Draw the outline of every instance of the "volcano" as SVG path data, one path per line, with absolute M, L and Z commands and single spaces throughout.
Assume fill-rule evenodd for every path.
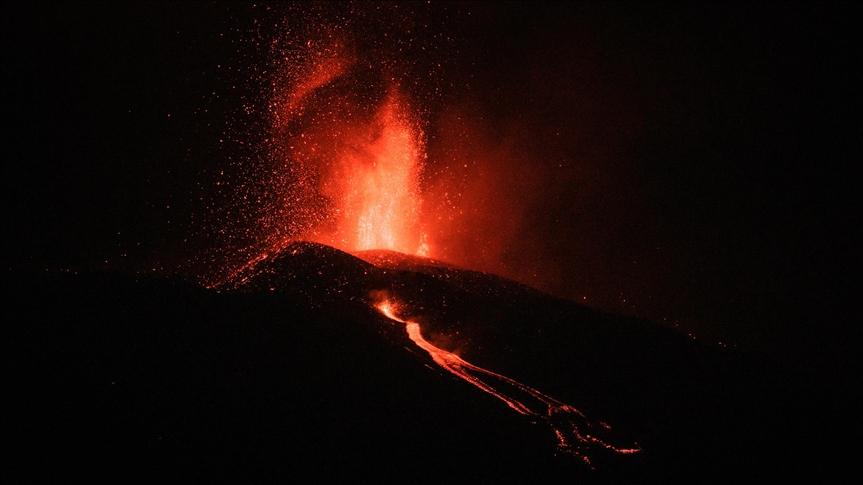
M 795 449 L 783 445 L 791 437 L 805 440 L 808 432 L 789 418 L 813 413 L 812 404 L 778 369 L 736 354 L 707 347 L 669 329 L 646 321 L 604 314 L 499 277 L 393 251 L 360 251 L 353 255 L 318 243 L 294 242 L 255 261 L 222 285 L 209 289 L 172 279 L 114 274 L 49 274 L 17 278 L 9 315 L 22 331 L 17 348 L 27 356 L 16 367 L 17 449 L 36 463 L 20 461 L 24 472 L 35 479 L 79 476 L 182 477 L 186 479 L 285 479 L 300 474 L 347 480 L 360 477 L 522 479 L 560 476 L 634 481 L 714 478 L 754 468 L 793 470 Z

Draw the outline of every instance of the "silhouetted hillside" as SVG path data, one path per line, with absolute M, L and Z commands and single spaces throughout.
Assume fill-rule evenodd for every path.
M 212 291 L 175 280 L 118 274 L 63 274 L 15 275 L 4 319 L 13 329 L 13 427 L 15 462 L 25 478 L 69 481 L 72 477 L 252 481 L 286 481 L 307 472 L 318 478 L 430 481 L 437 479 L 540 480 L 559 475 L 630 482 L 670 480 L 705 482 L 755 472 L 769 476 L 816 470 L 822 461 L 806 444 L 819 443 L 824 432 L 815 399 L 785 373 L 751 359 L 708 348 L 670 330 L 647 322 L 605 315 L 497 277 L 390 254 L 375 265 L 338 250 L 313 243 L 295 243 L 236 276 L 233 283 Z M 407 338 L 405 331 L 370 306 L 380 291 L 402 300 L 428 340 L 467 359 L 541 389 L 612 425 L 622 439 L 639 444 L 644 452 L 600 465 L 595 472 L 555 450 L 553 437 L 490 397 L 441 370 Z

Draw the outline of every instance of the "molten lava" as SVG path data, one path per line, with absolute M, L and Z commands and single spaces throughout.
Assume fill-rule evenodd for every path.
M 338 162 L 325 178 L 324 192 L 335 206 L 336 222 L 334 233 L 322 241 L 350 251 L 373 249 L 387 249 L 416 254 L 424 243 L 418 229 L 420 202 L 418 181 L 422 165 L 423 148 L 421 135 L 411 122 L 403 97 L 392 88 L 370 124 L 352 135 L 339 156 Z
M 588 419 L 586 415 L 576 408 L 547 395 L 536 389 L 503 375 L 467 362 L 455 354 L 434 346 L 423 337 L 418 323 L 400 318 L 397 314 L 399 306 L 395 301 L 386 299 L 376 304 L 376 308 L 385 316 L 391 320 L 405 324 L 408 336 L 417 346 L 427 352 L 434 362 L 443 369 L 505 403 L 511 409 L 520 414 L 544 423 L 551 428 L 557 440 L 557 446 L 562 451 L 579 457 L 587 465 L 592 467 L 591 456 L 597 452 L 620 454 L 631 454 L 640 452 L 638 447 L 626 448 L 613 446 L 596 434 L 610 431 L 610 426 L 602 422 L 595 424 Z
M 312 240 L 351 252 L 369 249 L 388 249 L 410 254 L 429 255 L 429 242 L 420 225 L 420 180 L 426 155 L 425 138 L 418 115 L 396 77 L 382 70 L 368 76 L 368 67 L 352 49 L 350 42 L 334 31 L 328 31 L 319 38 L 277 53 L 278 72 L 272 83 L 269 106 L 271 127 L 270 154 L 274 163 L 271 192 L 278 195 L 279 201 L 262 218 L 263 230 L 268 240 L 265 250 L 272 252 L 292 239 Z

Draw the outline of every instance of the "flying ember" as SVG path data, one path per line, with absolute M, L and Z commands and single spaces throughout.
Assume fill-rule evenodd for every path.
M 418 131 L 412 126 L 405 110 L 403 97 L 393 88 L 380 106 L 371 122 L 365 129 L 353 134 L 340 155 L 338 162 L 326 176 L 324 192 L 336 206 L 336 230 L 324 242 L 352 251 L 370 249 L 389 249 L 407 253 L 417 253 L 421 244 L 418 226 L 420 203 L 418 183 L 422 157 L 422 143 Z
M 310 40 L 276 56 L 280 65 L 272 85 L 269 106 L 271 123 L 270 154 L 275 163 L 272 191 L 283 195 L 281 204 L 264 217 L 264 233 L 273 240 L 268 249 L 282 245 L 287 238 L 313 240 L 349 251 L 388 249 L 410 254 L 429 255 L 429 240 L 420 227 L 421 205 L 420 180 L 425 158 L 425 138 L 418 115 L 395 76 L 378 67 L 360 63 L 341 34 L 328 32 L 320 39 Z

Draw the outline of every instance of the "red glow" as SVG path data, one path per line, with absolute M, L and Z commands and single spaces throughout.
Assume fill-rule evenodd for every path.
M 429 255 L 429 240 L 420 229 L 421 203 L 419 182 L 425 159 L 425 136 L 409 98 L 399 86 L 397 78 L 380 73 L 372 78 L 358 77 L 363 68 L 340 35 L 329 31 L 321 40 L 309 41 L 288 52 L 274 83 L 269 106 L 272 125 L 271 153 L 277 164 L 271 184 L 274 193 L 280 194 L 281 203 L 262 219 L 270 250 L 290 239 L 312 240 L 351 252 L 369 249 L 388 249 L 410 254 Z
M 529 172 L 513 174 L 505 170 L 477 171 L 479 167 L 489 167 L 506 154 L 483 149 L 490 144 L 471 141 L 471 150 L 456 150 L 457 169 L 450 160 L 437 160 L 438 171 L 425 180 L 427 194 L 422 193 L 420 183 L 426 163 L 426 137 L 420 115 L 407 92 L 400 87 L 398 76 L 362 61 L 338 35 L 330 33 L 287 51 L 270 97 L 271 136 L 267 140 L 273 167 L 262 180 L 274 202 L 268 201 L 259 225 L 264 239 L 255 255 L 230 274 L 228 281 L 243 283 L 250 277 L 249 270 L 272 254 L 276 254 L 294 239 L 311 240 L 354 253 L 365 252 L 365 260 L 382 254 L 371 250 L 389 250 L 426 258 L 432 255 L 455 261 L 469 259 L 467 266 L 482 267 L 474 253 L 489 250 L 489 241 L 524 234 L 509 208 L 510 198 L 501 196 L 489 182 L 490 178 L 529 180 Z M 442 369 L 504 403 L 511 410 L 552 430 L 560 450 L 578 457 L 589 466 L 594 453 L 628 454 L 638 452 L 639 448 L 617 448 L 604 439 L 610 427 L 590 421 L 581 411 L 517 380 L 476 365 L 424 339 L 419 323 L 402 318 L 399 303 L 387 298 L 374 305 L 386 317 L 405 326 L 408 338 Z
M 343 42 L 331 40 L 327 42 L 307 42 L 304 59 L 298 60 L 288 58 L 283 60 L 289 64 L 283 72 L 283 79 L 279 79 L 286 85 L 277 84 L 279 87 L 274 94 L 271 106 L 275 108 L 272 114 L 275 127 L 283 130 L 288 122 L 303 114 L 307 100 L 317 90 L 325 86 L 340 76 L 344 75 L 352 63 Z
M 391 89 L 369 125 L 351 134 L 334 167 L 325 175 L 324 192 L 335 206 L 335 230 L 319 239 L 323 242 L 351 251 L 371 249 L 389 249 L 407 253 L 419 253 L 422 243 L 418 228 L 420 202 L 418 182 L 422 163 L 422 141 L 417 129 L 412 126 L 403 98 L 396 89 Z

